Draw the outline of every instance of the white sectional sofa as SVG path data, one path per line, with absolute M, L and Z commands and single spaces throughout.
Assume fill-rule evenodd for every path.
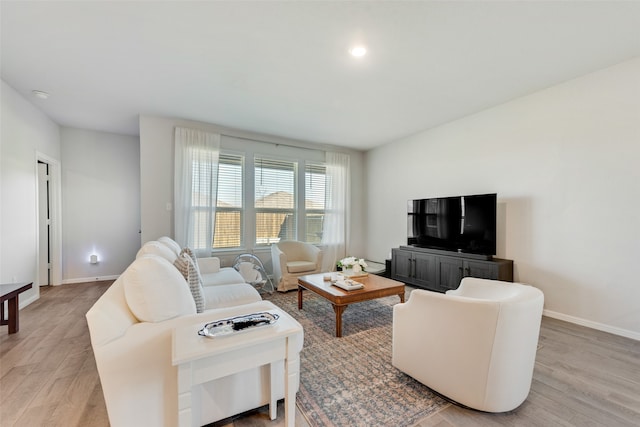
M 86 314 L 93 349 L 111 426 L 178 426 L 177 369 L 171 363 L 172 330 L 177 327 L 241 315 L 277 309 L 272 303 L 263 300 L 254 288 L 240 281 L 230 284 L 220 280 L 203 287 L 206 295 L 205 311 L 197 314 L 194 299 L 184 277 L 169 260 L 171 256 L 158 241 L 144 244 L 136 259 L 112 285 Z M 270 376 L 268 366 L 262 366 L 209 382 L 191 391 L 200 401 L 200 413 L 193 414 L 198 425 L 208 424 L 269 403 Z M 276 380 L 275 391 L 278 399 L 284 397 L 284 380 Z M 302 348 L 303 336 L 302 331 L 295 341 L 298 354 Z M 283 378 L 285 368 L 281 362 L 276 371 L 276 378 Z M 296 377 L 296 391 L 299 381 Z
M 229 267 L 221 267 L 220 260 L 218 257 L 208 257 L 204 258 L 198 258 L 197 261 L 204 286 L 208 286 L 232 284 L 245 283 L 245 281 L 241 274 L 233 268 Z M 169 249 L 174 253 L 176 257 L 181 253 L 182 249 L 177 242 L 166 236 L 158 238 L 158 242 Z M 148 253 L 154 249 L 156 245 L 151 241 L 141 247 L 141 252 Z M 172 256 L 168 256 L 168 260 L 173 263 L 176 258 Z M 166 253 L 162 252 L 161 256 L 167 257 Z M 146 245 L 151 245 L 151 248 L 145 249 Z

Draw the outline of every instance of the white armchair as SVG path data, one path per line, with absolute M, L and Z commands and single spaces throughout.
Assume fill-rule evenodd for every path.
M 321 273 L 323 252 L 314 245 L 298 241 L 282 241 L 272 245 L 271 250 L 274 278 L 277 290 L 282 292 L 298 288 L 297 277 L 304 275 Z
M 413 290 L 407 303 L 395 305 L 393 315 L 393 336 L 392 365 L 439 393 L 454 401 L 472 408 L 488 412 L 505 412 L 517 408 L 528 396 L 531 385 L 544 300 L 542 292 L 536 288 L 521 284 L 474 278 L 463 278 L 459 289 L 443 294 L 421 290 Z

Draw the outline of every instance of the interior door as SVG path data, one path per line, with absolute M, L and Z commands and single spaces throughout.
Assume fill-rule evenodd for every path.
M 38 164 L 38 213 L 39 239 L 39 256 L 38 260 L 39 276 L 39 286 L 48 286 L 51 282 L 50 265 L 51 267 L 50 254 L 50 211 L 49 164 L 39 161 Z

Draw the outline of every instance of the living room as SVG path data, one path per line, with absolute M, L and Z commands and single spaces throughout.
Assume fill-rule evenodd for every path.
M 590 20 L 575 20 L 572 32 L 584 27 L 600 36 L 603 46 L 569 42 L 554 34 L 575 50 L 558 50 L 532 71 L 532 75 L 550 73 L 563 57 L 574 55 L 578 68 L 535 83 L 511 98 L 484 100 L 449 117 L 437 117 L 433 125 L 408 129 L 399 137 L 381 137 L 370 147 L 346 146 L 336 134 L 302 138 L 306 121 L 289 126 L 302 129 L 296 136 L 281 136 L 254 111 L 236 122 L 223 122 L 215 116 L 220 107 L 205 115 L 152 110 L 137 111 L 132 123 L 134 133 L 116 132 L 87 122 L 71 122 L 45 112 L 55 109 L 59 94 L 40 82 L 45 57 L 29 58 L 30 87 L 18 86 L 19 60 L 5 32 L 24 21 L 11 22 L 15 5 L 3 1 L 2 124 L 2 161 L 0 281 L 37 281 L 36 159 L 50 162 L 58 180 L 58 234 L 51 237 L 59 257 L 53 259 L 52 280 L 54 285 L 71 286 L 93 280 L 112 280 L 123 272 L 143 242 L 173 233 L 173 127 L 185 126 L 226 135 L 225 143 L 237 150 L 312 156 L 331 149 L 351 155 L 351 202 L 348 253 L 384 262 L 392 248 L 406 244 L 406 200 L 424 197 L 498 192 L 498 256 L 514 260 L 514 280 L 534 285 L 545 293 L 545 316 L 640 341 L 640 291 L 630 267 L 637 258 L 640 227 L 634 217 L 639 205 L 635 160 L 639 158 L 640 64 L 637 36 L 638 11 L 636 2 L 616 2 L 606 13 L 584 13 Z M 416 104 L 423 109 L 405 114 L 435 116 L 463 93 L 475 92 L 492 70 L 496 81 L 516 72 L 497 68 L 469 72 L 477 63 L 471 63 L 467 69 L 457 68 L 459 87 L 443 86 L 439 105 Z M 60 65 L 80 84 L 85 78 L 81 67 Z M 20 296 L 22 309 L 39 298 L 38 288 Z M 354 126 L 364 128 L 383 119 L 354 116 Z M 180 93 L 144 92 L 150 98 L 168 97 L 180 104 Z M 32 89 L 51 90 L 52 96 L 46 100 L 31 97 Z M 381 92 L 387 110 L 395 109 L 396 98 Z M 610 40 L 598 32 L 604 28 L 618 28 Z M 237 252 L 222 255 L 223 264 L 230 265 Z M 103 103 L 78 97 L 76 104 Z M 91 253 L 100 256 L 97 264 L 89 263 Z M 243 85 L 242 78 L 227 85 Z M 141 85 L 140 76 L 130 86 Z M 264 101 L 254 101 L 266 111 Z M 78 92 L 91 92 L 84 85 Z M 492 51 L 499 60 L 500 49 Z

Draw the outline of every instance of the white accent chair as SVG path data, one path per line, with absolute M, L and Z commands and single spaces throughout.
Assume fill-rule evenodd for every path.
M 298 288 L 297 280 L 299 276 L 318 273 L 321 273 L 323 252 L 314 245 L 298 241 L 281 241 L 271 246 L 271 251 L 274 275 L 277 290 L 283 292 Z
M 537 347 L 544 300 L 543 294 L 539 289 L 522 284 L 475 278 L 464 278 L 457 290 L 452 290 L 444 294 L 422 290 L 413 290 L 408 301 L 394 306 L 392 365 L 445 397 L 471 408 L 488 412 L 506 412 L 514 409 L 524 402 L 530 391 Z

